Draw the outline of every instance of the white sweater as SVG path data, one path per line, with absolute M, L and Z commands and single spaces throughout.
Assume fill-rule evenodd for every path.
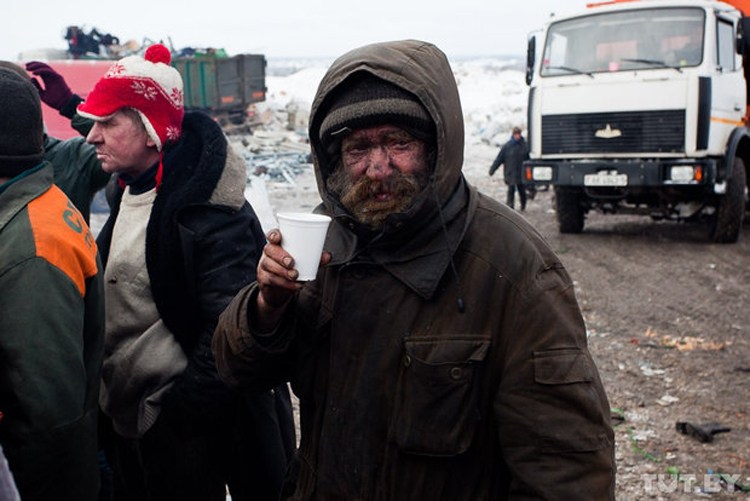
M 160 318 L 152 295 L 145 254 L 147 225 L 156 195 L 155 189 L 139 195 L 131 195 L 128 187 L 123 194 L 120 210 L 115 223 L 104 277 L 106 318 L 105 348 L 100 397 L 100 404 L 105 413 L 112 418 L 116 432 L 127 438 L 139 438 L 150 428 L 159 415 L 161 397 L 177 376 L 183 372 L 187 364 L 187 359 L 179 344 Z

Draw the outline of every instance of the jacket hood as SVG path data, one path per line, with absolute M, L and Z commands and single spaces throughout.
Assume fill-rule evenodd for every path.
M 414 40 L 404 40 L 372 44 L 350 51 L 334 61 L 320 83 L 312 106 L 309 132 L 318 188 L 327 211 L 337 218 L 351 219 L 326 187 L 326 180 L 335 166 L 336 158 L 328 154 L 319 139 L 321 122 L 325 119 L 332 97 L 339 86 L 347 84 L 347 79 L 357 72 L 366 72 L 402 88 L 418 98 L 434 122 L 436 131 L 436 159 L 430 186 L 422 193 L 396 226 L 387 220 L 384 232 L 394 231 L 397 225 L 403 231 L 414 223 L 423 225 L 426 218 L 436 217 L 437 207 L 445 204 L 461 180 L 461 168 L 463 161 L 464 135 L 463 118 L 457 86 L 447 58 L 442 51 L 430 43 Z

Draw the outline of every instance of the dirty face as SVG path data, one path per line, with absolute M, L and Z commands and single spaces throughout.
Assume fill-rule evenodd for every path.
M 110 117 L 104 120 L 95 122 L 86 139 L 90 143 L 95 145 L 97 156 L 105 172 L 125 174 L 135 178 L 153 165 L 158 159 L 158 152 L 153 141 L 149 137 L 140 119 L 134 110 L 123 109 L 118 111 Z
M 380 228 L 388 214 L 404 212 L 427 184 L 429 173 L 429 165 L 427 147 L 425 142 L 414 137 L 403 129 L 392 125 L 383 125 L 375 127 L 356 130 L 342 140 L 340 165 L 327 180 L 329 190 L 339 195 L 342 205 L 358 220 L 374 229 Z

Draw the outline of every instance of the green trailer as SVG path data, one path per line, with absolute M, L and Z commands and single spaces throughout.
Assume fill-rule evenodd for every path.
M 207 57 L 175 58 L 172 63 L 182 76 L 184 83 L 184 101 L 186 109 L 201 110 L 214 117 L 222 124 L 242 124 L 247 121 L 248 107 L 254 103 L 264 101 L 267 89 L 265 84 L 266 60 L 264 55 L 252 54 L 241 54 L 231 57 Z

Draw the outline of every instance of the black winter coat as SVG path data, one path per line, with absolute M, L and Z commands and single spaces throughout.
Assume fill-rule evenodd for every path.
M 187 367 L 164 398 L 163 408 L 190 420 L 190 427 L 213 425 L 231 404 L 234 392 L 219 379 L 210 346 L 212 334 L 219 316 L 234 295 L 246 284 L 254 281 L 257 262 L 265 241 L 262 229 L 254 211 L 244 197 L 246 174 L 244 162 L 234 163 L 228 161 L 226 140 L 219 126 L 205 114 L 187 113 L 184 119 L 181 140 L 165 152 L 163 182 L 159 188 L 148 223 L 146 239 L 146 260 L 154 301 L 165 324 L 174 335 L 188 358 Z M 96 239 L 106 268 L 114 224 L 118 214 L 123 188 L 117 183 L 111 202 L 113 211 Z

